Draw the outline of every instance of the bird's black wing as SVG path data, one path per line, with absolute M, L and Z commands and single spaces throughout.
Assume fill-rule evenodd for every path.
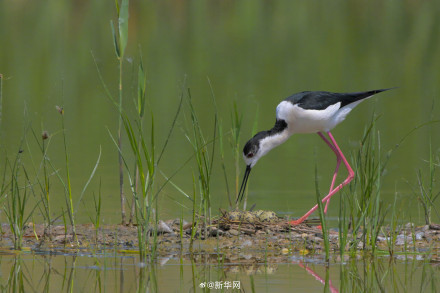
M 295 105 L 295 104 L 304 109 L 323 110 L 330 106 L 340 102 L 342 107 L 354 102 L 364 99 L 378 93 L 388 90 L 389 89 L 381 89 L 379 90 L 375 90 L 362 92 L 346 93 L 336 93 L 321 91 L 307 91 L 295 94 L 285 99 Z

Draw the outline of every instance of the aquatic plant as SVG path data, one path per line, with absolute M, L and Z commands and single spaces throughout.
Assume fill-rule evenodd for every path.
M 384 236 L 385 234 L 388 250 L 388 252 L 391 257 L 394 255 L 395 251 L 395 245 L 398 232 L 400 228 L 397 223 L 399 222 L 399 214 L 397 211 L 396 204 L 397 200 L 397 196 L 395 196 L 393 204 L 391 208 L 391 215 L 389 228 L 389 232 L 387 233 L 385 232 L 383 228 L 380 228 Z
M 193 104 L 190 90 L 188 88 L 187 97 L 187 101 L 190 111 L 192 136 L 188 132 L 185 136 L 193 148 L 196 161 L 196 167 L 198 175 L 198 182 L 201 201 L 200 202 L 200 207 L 201 213 L 199 214 L 203 217 L 204 225 L 204 235 L 207 236 L 207 228 L 211 221 L 211 182 L 215 149 L 215 143 L 217 131 L 217 124 L 218 120 L 217 115 L 214 115 L 214 122 L 213 137 L 212 141 L 208 141 L 205 137 L 199 123 L 198 117 Z M 208 149 L 209 144 L 212 144 L 211 151 Z M 215 103 L 215 98 L 213 95 L 213 99 Z
M 138 227 L 139 250 L 143 260 L 146 256 L 146 248 L 145 246 L 148 242 L 150 220 L 153 210 L 153 188 L 156 172 L 156 171 L 154 136 L 154 120 L 152 117 L 152 122 L 150 136 L 151 141 L 149 145 L 147 145 L 139 123 L 137 130 L 134 129 L 132 123 L 125 113 L 121 113 L 124 128 L 130 143 L 131 150 L 134 156 L 135 162 L 135 176 L 130 175 L 130 168 L 123 154 L 122 159 L 126 168 L 129 171 L 127 172 L 135 204 L 135 214 Z M 140 187 L 139 193 L 136 191 L 134 179 L 136 175 L 136 171 L 139 177 Z M 117 143 L 112 135 L 113 142 L 117 145 Z
M 413 187 L 413 193 L 422 206 L 424 213 L 424 218 L 426 226 L 431 224 L 432 210 L 433 208 L 440 220 L 440 214 L 436 207 L 433 203 L 440 197 L 440 190 L 435 192 L 436 184 L 436 170 L 440 164 L 440 160 L 438 156 L 434 157 L 431 140 L 430 138 L 429 151 L 429 155 L 428 166 L 429 170 L 427 184 L 424 182 L 421 169 L 417 170 L 417 185 L 418 193 Z
M 137 102 L 135 105 L 137 109 L 136 110 L 138 116 L 137 118 L 139 122 L 140 133 L 143 133 L 143 117 L 145 112 L 146 90 L 146 75 L 143 68 L 142 55 L 140 58 L 140 62 L 138 67 L 138 71 Z M 138 192 L 139 182 L 139 168 L 136 164 L 135 171 L 135 189 L 136 193 Z M 133 199 L 132 201 L 129 222 L 129 224 L 133 224 L 133 218 L 135 214 L 135 200 Z M 138 149 L 142 146 L 138 145 Z M 140 141 L 137 142 L 140 144 Z
M 196 192 L 197 188 L 196 179 L 193 172 L 192 177 L 193 186 L 192 207 L 192 220 L 191 233 L 190 238 L 189 251 L 192 252 L 193 245 L 197 230 L 198 226 L 198 222 L 196 222 Z
M 377 237 L 379 236 L 380 229 L 383 224 L 387 211 L 384 207 L 381 198 L 381 181 L 382 171 L 384 167 L 381 157 L 380 132 L 376 132 L 376 122 L 378 118 L 373 115 L 370 123 L 366 128 L 360 143 L 360 147 L 356 154 L 353 158 L 355 167 L 355 177 L 353 181 L 350 185 L 350 190 L 351 196 L 343 197 L 349 201 L 349 216 L 352 227 L 352 231 L 353 241 L 351 245 L 351 249 L 352 253 L 356 253 L 356 249 L 361 240 L 363 249 L 370 247 L 374 253 L 376 246 Z M 361 231 L 361 238 L 356 237 Z
M 29 202 L 29 197 L 32 192 L 31 187 L 31 183 L 26 169 L 22 161 L 22 155 L 23 151 L 20 147 L 18 152 L 13 162 L 6 158 L 5 165 L 5 170 L 3 176 L 3 180 L 0 191 L 0 195 L 6 199 L 6 205 L 3 206 L 13 238 L 14 248 L 17 249 L 21 249 L 22 245 L 23 235 L 26 224 L 31 217 L 36 207 L 36 205 L 29 211 L 27 211 Z M 6 182 L 6 173 L 9 169 L 10 173 L 10 177 L 9 182 Z
M 339 254 L 342 260 L 346 251 L 346 247 L 348 242 L 349 229 L 350 223 L 348 219 L 347 221 L 349 214 L 348 215 L 347 199 L 344 197 L 349 196 L 346 191 L 345 191 L 341 193 L 339 200 L 340 205 L 339 208 L 338 224 L 338 228 Z
M 89 216 L 90 221 L 94 224 L 95 232 L 95 244 L 98 244 L 98 236 L 100 225 L 101 217 L 102 195 L 101 190 L 102 186 L 102 182 L 100 179 L 99 185 L 98 198 L 96 198 L 95 194 L 93 194 L 94 210 L 94 216 Z
M 116 0 L 115 3 L 118 19 L 117 23 L 118 27 L 117 34 L 113 22 L 111 24 L 116 56 L 119 62 L 119 76 L 118 93 L 119 97 L 118 102 L 118 106 L 119 114 L 122 113 L 123 93 L 123 72 L 124 56 L 128 40 L 128 30 L 129 8 L 129 0 L 121 0 L 121 6 L 119 6 L 118 0 Z M 118 126 L 118 155 L 119 171 L 120 193 L 122 225 L 126 223 L 125 200 L 126 202 L 123 186 L 124 178 L 122 152 L 122 125 L 123 123 L 121 115 L 119 115 Z
M 219 118 L 218 125 L 219 149 L 222 169 L 225 182 L 226 193 L 228 199 L 229 207 L 233 207 L 233 201 L 231 197 L 228 180 L 228 173 L 226 168 L 225 157 L 224 145 L 223 138 L 224 137 L 222 120 L 220 119 Z
M 49 172 L 50 162 L 48 155 L 48 151 L 52 136 L 47 130 L 43 130 L 40 136 L 37 135 L 32 127 L 31 130 L 34 140 L 37 144 L 42 156 L 37 168 L 31 150 L 30 142 L 28 141 L 27 137 L 25 138 L 27 147 L 28 156 L 30 159 L 35 174 L 32 186 L 34 191 L 34 186 L 38 186 L 40 190 L 39 194 L 40 196 L 40 202 L 38 203 L 38 207 L 43 217 L 45 223 L 44 236 L 50 236 L 52 223 L 53 223 L 50 200 L 51 196 L 51 183 L 50 178 L 54 173 Z M 42 176 L 42 179 L 39 178 Z

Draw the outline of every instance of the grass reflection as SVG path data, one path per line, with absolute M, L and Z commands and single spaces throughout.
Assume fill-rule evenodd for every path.
M 301 292 L 375 292 L 438 292 L 440 281 L 436 277 L 440 270 L 434 259 L 417 260 L 408 258 L 404 260 L 386 257 L 366 258 L 360 259 L 352 258 L 343 263 L 332 263 L 328 266 L 325 262 L 303 257 L 290 263 L 280 264 L 266 263 L 257 261 L 246 264 L 234 262 L 218 263 L 219 256 L 206 254 L 174 256 L 160 258 L 156 261 L 140 262 L 139 257 L 109 254 L 81 255 L 44 255 L 20 253 L 0 256 L 1 269 L 4 277 L 0 281 L 1 292 L 177 292 L 201 292 L 210 289 L 202 285 L 222 286 L 227 291 L 226 285 L 239 282 L 241 289 L 247 292 L 260 292 L 268 289 L 283 292 L 287 290 L 302 290 Z

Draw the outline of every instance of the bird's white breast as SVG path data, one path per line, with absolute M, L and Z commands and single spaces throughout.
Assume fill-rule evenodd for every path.
M 341 103 L 339 102 L 328 107 L 322 110 L 304 109 L 287 101 L 283 101 L 277 106 L 276 113 L 277 119 L 284 119 L 288 125 L 288 129 L 289 133 L 314 133 L 322 131 L 328 132 L 345 119 L 348 114 L 354 107 L 360 103 L 360 101 L 350 104 L 344 107 L 340 108 Z

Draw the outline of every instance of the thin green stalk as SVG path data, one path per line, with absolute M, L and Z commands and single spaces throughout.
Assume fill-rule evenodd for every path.
M 196 233 L 197 228 L 196 217 L 196 180 L 193 172 L 192 176 L 193 182 L 193 198 L 192 203 L 193 201 L 192 212 L 192 221 L 191 234 L 190 241 L 189 250 L 192 254 L 192 249 L 194 240 Z
M 256 292 L 254 279 L 252 275 L 250 275 L 250 276 L 251 292 L 254 293 Z
M 100 179 L 99 185 L 98 200 L 96 200 L 96 196 L 95 195 L 93 196 L 95 213 L 95 217 L 90 219 L 93 223 L 95 228 L 95 243 L 97 246 L 98 242 L 98 237 L 100 225 L 101 213 L 101 206 L 102 192 L 101 194 L 102 186 L 102 182 Z
M 143 68 L 142 55 L 141 55 L 139 64 L 138 69 L 138 89 L 137 104 L 136 104 L 140 128 L 139 132 L 138 147 L 139 148 L 141 147 L 140 142 L 143 131 L 143 117 L 145 112 L 146 90 L 146 75 Z M 135 198 L 133 197 L 130 214 L 129 223 L 131 226 L 133 223 L 133 219 L 135 212 Z M 135 167 L 135 189 L 136 193 L 138 192 L 139 180 L 139 170 L 137 164 Z
M 118 34 L 119 38 L 117 37 L 112 21 L 112 30 L 116 55 L 119 62 L 119 83 L 118 90 L 119 100 L 118 107 L 119 113 L 122 113 L 123 91 L 123 65 L 124 55 L 127 44 L 128 38 L 129 0 L 122 0 L 120 8 L 117 0 L 115 3 L 118 16 Z M 122 220 L 122 224 L 125 225 L 126 221 L 125 204 L 125 197 L 123 189 L 124 175 L 123 171 L 122 148 L 122 123 L 123 123 L 121 115 L 119 115 L 118 126 L 118 148 L 119 150 L 118 155 L 119 171 L 120 191 L 121 213 Z
M 427 187 L 424 183 L 421 168 L 417 172 L 417 183 L 419 191 L 418 192 L 413 189 L 413 194 L 417 197 L 423 209 L 424 213 L 425 225 L 431 225 L 432 210 L 433 208 L 437 215 L 440 219 L 439 213 L 434 203 L 440 195 L 440 191 L 435 193 L 434 189 L 436 180 L 436 169 L 440 161 L 437 157 L 437 163 L 434 162 L 434 157 L 433 155 L 431 138 L 430 137 L 429 152 L 429 160 L 428 162 L 429 174 Z
M 181 213 L 179 224 L 179 229 L 180 245 L 180 251 L 182 254 L 183 248 L 183 210 Z
M 45 222 L 44 232 L 44 236 L 50 236 L 51 232 L 51 226 L 53 222 L 50 205 L 50 176 L 53 174 L 49 174 L 48 167 L 48 163 L 49 159 L 47 153 L 50 145 L 51 137 L 47 131 L 42 131 L 41 136 L 37 136 L 32 127 L 30 129 L 33 135 L 34 139 L 38 146 L 41 152 L 42 156 L 38 169 L 34 162 L 31 150 L 28 139 L 26 138 L 27 154 L 30 160 L 32 166 L 35 173 L 35 183 L 31 184 L 30 188 L 33 192 L 33 185 L 38 185 L 40 189 L 39 196 L 40 194 L 40 203 L 43 205 L 38 204 L 38 208 L 40 209 L 42 215 Z M 42 172 L 43 180 L 40 180 L 40 172 Z
M 211 206 L 210 189 L 212 170 L 213 160 L 212 156 L 215 150 L 214 146 L 215 142 L 214 140 L 210 156 L 206 140 L 201 129 L 198 119 L 198 117 L 193 105 L 190 91 L 188 88 L 188 104 L 190 108 L 192 131 L 192 139 L 187 134 L 186 137 L 191 144 L 195 153 L 197 170 L 199 174 L 199 187 L 201 198 L 201 205 L 203 212 L 202 214 L 204 222 L 204 234 L 206 237 L 208 224 L 210 225 L 211 221 Z M 215 118 L 214 138 L 216 135 L 217 123 Z
M 121 214 L 122 219 L 121 220 L 121 224 L 124 225 L 126 224 L 125 201 L 125 197 L 123 188 L 124 176 L 123 172 L 122 153 L 122 119 L 121 115 L 117 115 L 119 116 L 118 129 L 118 146 L 119 150 L 118 154 L 119 172 L 119 180 L 120 184 L 119 186 L 120 190 Z M 122 111 L 122 69 L 123 59 L 119 58 L 120 62 L 119 87 L 119 113 L 123 112 Z
M 396 197 L 395 195 L 393 204 L 391 210 L 391 217 L 390 221 L 391 221 L 389 228 L 389 232 L 390 233 L 385 233 L 382 228 L 382 231 L 385 236 L 389 235 L 386 238 L 387 240 L 388 252 L 391 258 L 394 256 L 395 248 L 395 243 L 397 234 L 399 230 L 397 225 L 398 221 L 398 215 L 396 215 L 396 209 L 397 195 Z
M 43 165 L 44 187 L 44 191 L 43 189 L 44 194 L 43 199 L 44 197 L 44 204 L 46 213 L 45 214 L 45 218 L 47 222 L 48 233 L 46 234 L 50 235 L 51 233 L 51 226 L 52 222 L 51 220 L 50 199 L 50 189 L 49 178 L 47 170 L 46 144 L 45 141 L 48 137 L 47 132 L 43 132 L 42 137 L 42 145 L 43 161 Z M 46 228 L 45 230 L 45 235 L 46 233 Z
M 67 185 L 64 185 L 67 194 L 66 198 L 67 208 L 68 213 L 72 228 L 74 240 L 79 244 L 76 232 L 74 208 L 72 196 L 72 192 L 70 176 L 69 162 L 69 158 L 67 146 L 66 131 L 65 126 L 64 113 L 64 109 L 61 107 L 57 106 L 57 110 L 61 115 L 62 130 L 63 138 L 64 151 L 65 155 L 66 171 L 66 175 Z
M 380 134 L 375 132 L 375 123 L 377 119 L 373 116 L 370 124 L 366 129 L 363 137 L 361 141 L 361 146 L 355 158 L 356 175 L 352 183 L 349 188 L 354 191 L 352 196 L 348 197 L 350 204 L 350 216 L 353 227 L 353 242 L 351 246 L 352 253 L 355 254 L 359 241 L 362 241 L 365 252 L 370 246 L 374 253 L 376 250 L 376 242 L 387 211 L 383 209 L 383 204 L 380 195 L 381 180 L 380 179 L 385 163 L 381 162 Z M 357 238 L 359 231 L 361 234 L 361 238 Z
M 340 197 L 340 205 L 338 221 L 339 235 L 338 240 L 339 238 L 339 243 L 340 257 L 342 261 L 345 252 L 347 242 L 348 230 L 349 227 L 347 219 L 347 204 L 346 195 L 344 192 Z
M 325 253 L 325 261 L 328 266 L 329 262 L 330 253 L 329 232 L 327 226 L 327 222 L 325 216 L 324 209 L 320 194 L 318 180 L 318 169 L 316 165 L 315 167 L 315 189 L 316 199 L 318 203 L 318 207 L 319 215 L 322 231 L 324 243 Z
M 100 145 L 98 157 L 93 169 L 90 176 L 89 177 L 82 190 L 75 210 L 74 211 L 75 215 L 77 213 L 79 206 L 80 202 L 82 202 L 82 199 L 88 186 L 93 178 L 96 172 L 99 165 L 102 152 L 102 149 Z
M 237 197 L 239 190 L 240 162 L 241 162 L 240 137 L 243 117 L 242 113 L 240 116 L 236 102 L 234 100 L 233 107 L 233 111 L 231 115 L 232 127 L 232 147 L 234 156 L 235 170 L 235 193 Z
M 0 72 L 0 129 L 1 131 L 2 121 L 2 90 L 3 80 L 3 76 Z
M 61 214 L 62 214 L 64 229 L 64 242 L 66 246 L 67 243 L 67 235 L 68 231 L 67 222 L 63 206 L 61 209 L 62 209 Z
M 223 136 L 222 121 L 220 120 L 218 124 L 219 140 L 220 152 L 221 160 L 221 164 L 223 172 L 225 182 L 226 192 L 228 197 L 229 207 L 232 208 L 233 204 L 233 199 L 232 201 L 231 194 L 229 188 L 228 178 L 227 173 L 225 162 L 225 158 L 223 142 Z
M 35 209 L 36 209 L 37 205 L 32 208 L 30 212 L 26 215 L 26 207 L 28 207 L 29 194 L 32 193 L 30 178 L 22 162 L 22 152 L 21 147 L 23 144 L 27 132 L 25 127 L 24 135 L 21 141 L 19 150 L 12 165 L 6 157 L 6 163 L 5 174 L 9 168 L 11 175 L 10 183 L 5 185 L 5 181 L 3 181 L 2 188 L 2 195 L 8 187 L 9 189 L 9 193 L 7 199 L 7 204 L 3 207 L 14 239 L 14 249 L 21 249 L 24 230 L 24 226 L 32 216 Z M 3 180 L 5 180 L 4 176 Z

